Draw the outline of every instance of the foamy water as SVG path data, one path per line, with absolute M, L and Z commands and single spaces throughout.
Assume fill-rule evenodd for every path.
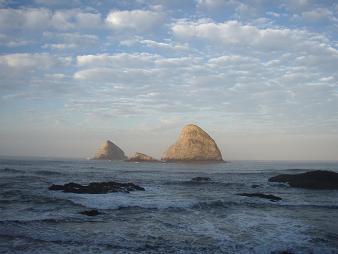
M 277 253 L 285 250 L 294 253 L 338 253 L 338 191 L 319 191 L 290 188 L 284 184 L 267 182 L 269 177 L 282 173 L 298 173 L 313 169 L 324 169 L 338 171 L 338 162 L 264 162 L 240 161 L 221 164 L 175 164 L 139 163 L 67 160 L 37 160 L 1 159 L 0 167 L 0 253 Z M 80 194 L 66 193 L 48 190 L 48 185 L 75 182 L 86 184 L 93 181 L 111 181 L 132 182 L 146 188 L 144 192 L 97 194 Z M 278 202 L 272 202 L 268 200 L 238 196 L 242 192 L 258 192 L 277 195 L 283 199 Z M 94 217 L 88 217 L 78 213 L 89 209 L 96 209 L 103 214 Z M 197 183 L 190 180 L 198 176 L 210 177 L 212 181 Z M 257 189 L 251 186 L 258 185 Z

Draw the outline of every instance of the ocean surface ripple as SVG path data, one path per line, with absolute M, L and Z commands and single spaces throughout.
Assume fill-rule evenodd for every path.
M 299 173 L 317 169 L 338 171 L 338 162 L 244 161 L 235 161 L 227 163 L 209 164 L 141 163 L 76 160 L 43 160 L 3 158 L 0 163 L 0 253 L 263 253 L 280 253 L 284 251 L 291 253 L 338 253 L 338 190 L 310 190 L 291 188 L 286 184 L 268 182 L 269 177 L 283 173 Z M 144 192 L 96 194 L 76 194 L 47 190 L 51 184 L 61 184 L 72 182 L 87 184 L 95 181 L 109 181 L 132 182 L 145 188 Z M 244 192 L 258 192 L 275 195 L 283 199 L 275 203 L 265 199 L 236 195 Z M 101 213 L 97 216 L 91 217 L 80 214 L 81 211 L 96 209 Z M 193 177 L 209 177 L 210 181 L 192 181 Z

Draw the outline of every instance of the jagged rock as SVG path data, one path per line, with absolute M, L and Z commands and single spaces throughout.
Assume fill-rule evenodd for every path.
M 314 170 L 316 171 L 311 171 L 303 173 L 297 174 L 283 174 L 279 175 L 269 178 L 269 182 L 286 182 L 292 187 L 302 188 L 309 189 L 338 189 L 338 173 L 332 171 L 320 170 Z
M 191 179 L 192 181 L 197 182 L 202 182 L 209 181 L 212 179 L 208 177 L 195 177 Z
M 177 141 L 174 145 L 170 146 L 161 159 L 164 161 L 171 162 L 185 162 L 204 161 L 208 161 L 223 162 L 222 155 L 215 142 L 208 134 L 199 127 L 190 123 L 183 128 Z
M 49 190 L 61 190 L 64 192 L 76 193 L 83 194 L 83 193 L 90 194 L 104 194 L 112 192 L 121 192 L 128 193 L 131 191 L 144 191 L 145 189 L 144 188 L 134 184 L 135 183 L 121 183 L 110 181 L 112 182 L 93 182 L 88 185 L 83 185 L 71 182 L 63 185 L 54 185 L 54 184 L 49 187 Z
M 88 210 L 80 212 L 80 214 L 90 216 L 96 216 L 100 214 L 101 213 L 94 209 L 92 210 Z
M 257 193 L 241 193 L 237 194 L 237 195 L 249 197 L 256 197 L 265 199 L 269 199 L 271 201 L 275 202 L 281 200 L 281 198 L 277 196 L 269 194 Z
M 132 162 L 160 162 L 160 161 L 152 157 L 145 154 L 136 152 L 133 156 L 128 159 L 127 161 Z
M 104 143 L 101 146 L 96 153 L 96 155 L 91 159 L 98 160 L 124 160 L 128 157 L 126 157 L 124 152 L 120 148 L 110 141 L 109 140 Z

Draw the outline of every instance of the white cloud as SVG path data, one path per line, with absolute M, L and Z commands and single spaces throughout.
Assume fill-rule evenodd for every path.
M 58 49 L 58 50 L 73 49 L 77 47 L 77 45 L 75 44 L 70 44 L 60 43 L 57 43 L 53 44 L 45 44 L 41 47 L 43 48 Z
M 28 100 L 40 97 L 46 96 L 46 94 L 52 94 L 56 95 L 61 89 L 57 92 L 59 86 L 55 86 L 56 81 L 55 77 L 48 76 L 48 75 L 57 71 L 61 74 L 71 65 L 72 59 L 71 57 L 63 57 L 55 55 L 51 55 L 46 53 L 17 53 L 13 54 L 0 55 L 0 75 L 1 79 L 0 86 L 3 95 L 16 94 L 20 91 L 21 97 Z M 60 78 L 56 80 L 61 80 Z
M 282 15 L 281 14 L 276 12 L 271 11 L 267 11 L 269 12 L 266 12 L 266 14 L 273 17 L 278 18 Z
M 334 15 L 332 11 L 328 9 L 324 8 L 318 8 L 303 12 L 301 15 L 302 19 L 306 21 L 313 22 L 337 22 L 338 20 Z
M 48 78 L 57 79 L 62 79 L 66 78 L 66 75 L 62 73 L 54 73 L 52 74 L 48 74 L 44 75 Z
M 8 8 L 6 9 L 0 9 L 0 29 L 9 31 L 15 29 L 22 30 L 26 29 L 37 30 L 42 30 L 48 28 L 53 28 L 59 30 L 86 29 L 98 28 L 102 25 L 101 14 L 97 13 L 88 12 L 80 9 L 58 10 L 54 12 L 48 9 L 44 8 L 28 8 L 16 9 Z
M 152 40 L 140 40 L 139 42 L 142 44 L 146 45 L 148 47 L 158 49 L 164 49 L 168 50 L 181 51 L 188 50 L 189 48 L 186 44 L 170 42 L 169 43 L 163 42 L 159 42 Z
M 195 40 L 202 40 L 211 42 L 220 47 L 226 47 L 230 45 L 236 46 L 237 49 L 250 47 L 253 49 L 258 49 L 267 52 L 267 50 L 283 50 L 287 51 L 294 50 L 301 50 L 305 47 L 317 48 L 317 45 L 322 45 L 327 43 L 328 39 L 322 35 L 308 32 L 304 30 L 274 27 L 275 28 L 259 28 L 253 25 L 243 24 L 240 22 L 235 20 L 222 23 L 216 23 L 209 20 L 200 20 L 196 22 L 179 21 L 172 25 L 172 30 L 175 36 L 180 40 L 193 42 Z
M 24 9 L 0 9 L 0 29 L 4 30 L 17 29 L 42 29 L 48 26 L 52 15 L 50 11 L 46 9 L 40 8 L 26 8 Z
M 201 16 L 217 17 L 222 20 L 236 17 L 240 20 L 249 20 L 255 17 L 259 17 L 259 15 L 269 8 L 270 3 L 264 0 L 256 1 L 229 0 L 197 0 L 197 3 L 196 7 L 198 11 L 203 15 Z
M 201 59 L 196 57 L 172 57 L 168 58 L 157 54 L 141 53 L 119 53 L 111 55 L 106 54 L 90 55 L 83 55 L 77 56 L 77 66 L 81 69 L 74 74 L 74 78 L 84 80 L 110 82 L 108 81 L 117 82 L 127 85 L 139 83 L 158 84 L 162 84 L 163 80 L 167 80 L 168 84 L 174 80 L 189 76 L 189 73 L 194 71 L 194 69 L 201 63 Z M 180 73 L 178 76 L 174 74 L 180 69 Z
M 92 55 L 83 55 L 77 56 L 77 64 L 80 66 L 96 66 L 123 67 L 146 67 L 153 64 L 153 61 L 158 58 L 158 55 L 154 55 L 147 53 L 136 53 L 132 54 L 126 53 L 118 53 L 113 55 L 104 54 Z
M 59 30 L 64 30 L 79 29 L 83 28 L 86 29 L 99 28 L 101 24 L 102 26 L 101 14 L 97 13 L 84 12 L 84 11 L 77 9 L 73 9 L 69 10 L 55 11 L 51 19 L 51 25 L 55 28 Z
M 109 13 L 106 19 L 108 26 L 115 30 L 130 29 L 136 31 L 148 31 L 152 29 L 161 25 L 164 19 L 164 15 L 163 13 L 147 10 L 138 10 L 124 11 L 114 10 Z
M 43 48 L 46 48 L 62 50 L 73 49 L 71 50 L 78 49 L 85 49 L 87 50 L 91 48 L 96 48 L 100 45 L 100 41 L 98 35 L 80 33 L 76 32 L 71 33 L 67 32 L 68 33 L 62 32 L 44 32 L 43 35 L 44 41 L 46 42 L 43 46 Z
M 138 45 L 144 46 L 150 48 L 160 50 L 181 51 L 185 51 L 190 49 L 186 43 L 178 43 L 172 40 L 168 39 L 162 42 L 148 39 L 143 39 L 143 38 L 139 36 L 135 36 L 135 37 L 123 40 L 118 43 L 122 46 L 131 47 Z
M 313 1 L 309 0 L 286 0 L 284 4 L 283 5 L 288 9 L 292 11 L 302 11 L 310 9 L 313 3 Z
M 69 57 L 59 57 L 50 55 L 46 53 L 37 53 L 33 54 L 25 53 L 18 53 L 14 54 L 0 55 L 0 64 L 11 68 L 26 69 L 45 69 L 60 65 L 68 65 L 70 64 L 72 59 Z
M 24 46 L 29 44 L 32 43 L 31 41 L 19 38 L 16 38 L 16 36 L 9 36 L 4 34 L 0 34 L 0 45 L 6 46 L 7 47 L 11 47 L 11 48 Z
M 226 56 L 222 56 L 214 58 L 209 59 L 208 63 L 216 65 L 228 63 L 244 63 L 253 62 L 258 63 L 259 61 L 259 59 L 253 58 L 237 55 L 224 55 Z
M 197 0 L 197 8 L 201 10 L 212 11 L 218 11 L 224 9 L 224 8 L 235 7 L 241 4 L 240 3 L 240 2 L 236 0 Z

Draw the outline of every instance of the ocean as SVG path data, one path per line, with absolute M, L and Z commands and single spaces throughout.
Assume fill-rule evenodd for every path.
M 299 173 L 314 169 L 332 170 L 338 172 L 338 162 L 245 161 L 233 161 L 226 163 L 206 164 L 152 163 L 139 163 L 81 160 L 2 158 L 0 162 L 0 253 L 192 253 L 319 253 L 338 253 L 338 190 L 311 190 L 292 188 L 285 184 L 268 182 L 268 178 L 283 173 Z M 89 194 L 66 193 L 47 190 L 51 184 L 61 184 L 72 182 L 85 184 L 96 181 L 108 181 L 133 182 L 146 190 L 127 193 Z M 282 201 L 274 202 L 264 199 L 236 195 L 243 192 L 260 192 L 281 197 Z M 96 208 L 101 214 L 91 217 L 80 214 L 80 212 Z M 190 179 L 198 176 L 211 178 L 206 182 L 195 182 Z

